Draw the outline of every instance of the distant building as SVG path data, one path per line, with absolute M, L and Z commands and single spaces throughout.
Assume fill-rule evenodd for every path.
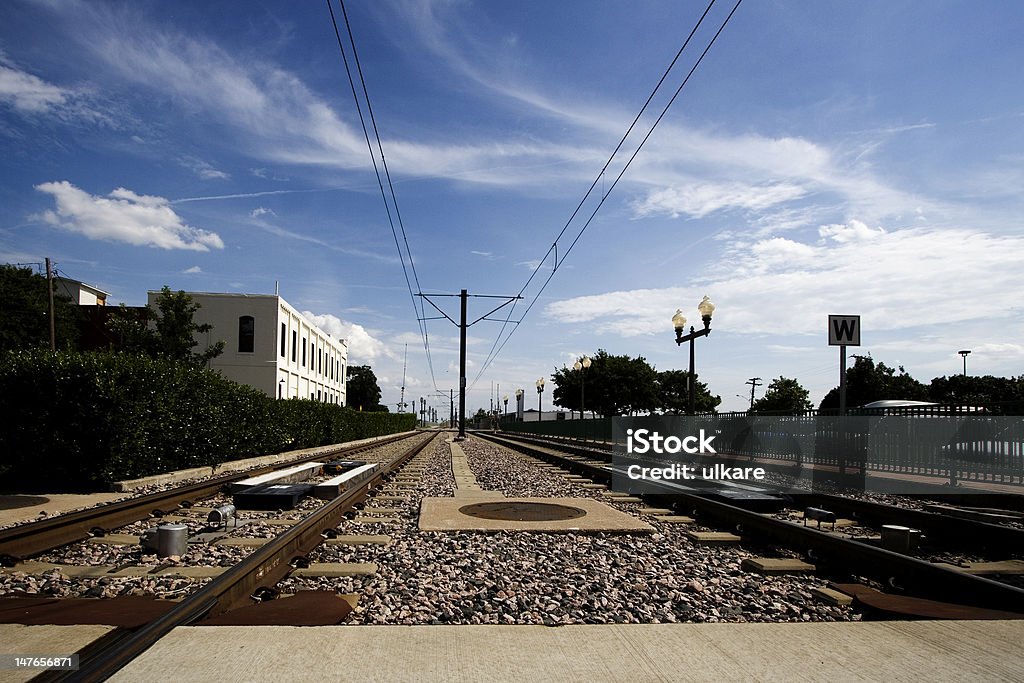
M 260 389 L 270 396 L 281 398 L 303 398 L 342 405 L 346 404 L 347 345 L 344 340 L 334 338 L 304 317 L 281 297 L 274 295 L 186 292 L 200 307 L 194 316 L 194 323 L 213 325 L 209 332 L 197 335 L 196 341 L 204 348 L 221 340 L 225 342 L 224 353 L 209 362 L 209 368 L 218 370 L 228 379 Z M 148 303 L 155 308 L 160 291 L 148 291 Z
M 105 306 L 109 293 L 82 282 L 64 277 L 57 277 L 53 279 L 54 287 L 54 293 L 66 295 L 76 304 L 84 306 Z

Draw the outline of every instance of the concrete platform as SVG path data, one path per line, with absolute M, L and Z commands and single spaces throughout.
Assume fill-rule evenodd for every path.
M 378 566 L 374 563 L 311 563 L 308 568 L 298 568 L 292 571 L 292 576 L 305 577 L 322 577 L 333 578 L 376 574 Z
M 557 532 L 599 531 L 627 532 L 652 532 L 653 527 L 628 514 L 620 512 L 598 501 L 582 498 L 511 498 L 498 500 L 488 495 L 460 495 L 454 498 L 424 498 L 421 504 L 419 524 L 420 531 L 492 531 L 511 530 Z M 574 519 L 547 521 L 516 521 L 475 518 L 461 513 L 460 508 L 482 502 L 527 502 L 566 506 L 584 510 L 585 515 Z
M 40 513 L 45 512 L 48 518 L 71 511 L 131 497 L 123 492 L 115 493 L 105 492 L 86 494 L 10 494 L 0 495 L 0 526 L 22 522 L 35 521 L 43 517 Z
M 113 630 L 113 626 L 97 625 L 79 625 L 75 626 L 0 624 L 0 640 L 3 654 L 30 654 L 39 656 L 48 655 L 65 655 L 72 654 Z M 0 669 L 0 683 L 18 683 L 29 680 L 42 673 L 43 669 Z
M 176 629 L 110 679 L 119 683 L 178 681 L 217 682 L 232 680 L 259 681 L 311 680 L 412 681 L 815 681 L 1024 680 L 1024 659 L 1017 654 L 1024 634 L 1024 622 L 994 621 L 919 621 L 798 624 L 721 624 L 560 626 L 471 626 L 183 627 Z

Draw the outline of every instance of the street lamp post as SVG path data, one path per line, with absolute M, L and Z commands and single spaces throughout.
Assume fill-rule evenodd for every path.
M 541 397 L 543 392 L 545 383 L 545 379 L 541 376 L 535 383 L 538 395 L 538 422 L 542 420 L 542 401 Z
M 507 406 L 509 399 L 509 397 L 506 393 L 503 397 L 504 409 L 504 413 L 502 421 L 503 423 L 507 423 Z
M 966 361 L 967 355 L 971 354 L 971 350 L 961 350 L 957 352 L 963 357 L 963 375 L 966 376 L 967 374 L 966 365 Z
M 524 393 L 523 389 L 519 388 L 520 389 L 516 389 L 515 394 L 517 401 L 517 422 L 518 420 L 520 411 L 523 406 L 523 397 Z
M 672 320 L 675 331 L 677 346 L 688 341 L 690 345 L 689 362 L 689 378 L 688 411 L 691 415 L 695 413 L 695 389 L 696 385 L 695 372 L 695 361 L 694 342 L 696 338 L 710 335 L 710 325 L 715 306 L 710 300 L 708 296 L 704 296 L 702 301 L 697 307 L 705 327 L 701 330 L 697 330 L 691 325 L 689 334 L 683 334 L 687 320 L 682 314 L 681 309 L 677 310 Z
M 585 406 L 584 402 L 585 394 L 585 370 L 592 366 L 592 362 L 590 358 L 585 355 L 573 364 L 573 369 L 580 372 L 581 386 L 581 398 L 580 409 L 581 421 L 585 420 Z M 586 423 L 583 421 L 584 435 L 584 440 L 586 440 Z

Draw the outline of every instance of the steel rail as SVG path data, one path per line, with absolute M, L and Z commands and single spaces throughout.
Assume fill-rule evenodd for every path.
M 908 593 L 985 608 L 1024 613 L 1024 590 L 1012 586 L 846 538 L 770 517 L 692 493 L 679 491 L 680 487 L 664 482 L 651 482 L 666 489 L 664 494 L 648 494 L 665 503 L 670 502 L 678 510 L 695 513 L 741 532 L 755 532 L 758 538 L 802 550 L 818 564 L 832 565 L 832 569 L 853 570 L 881 580 Z M 590 464 L 573 458 L 559 456 L 533 446 L 478 432 L 482 438 L 569 468 L 598 480 L 611 481 L 615 473 L 610 467 Z
M 161 516 L 178 508 L 184 502 L 197 500 L 215 495 L 226 484 L 273 471 L 281 467 L 280 463 L 273 466 L 218 476 L 205 481 L 56 516 L 0 530 L 0 563 L 10 567 L 18 560 L 28 558 L 67 544 L 84 540 L 92 536 L 95 529 L 107 531 L 155 516 Z M 366 443 L 311 455 L 288 461 L 287 465 L 308 462 L 324 457 L 351 454 L 413 436 L 406 433 Z
M 164 615 L 82 662 L 78 671 L 56 679 L 86 682 L 103 681 L 121 669 L 176 627 L 188 625 L 208 616 L 214 616 L 251 602 L 251 597 L 259 587 L 271 587 L 280 581 L 293 569 L 290 561 L 307 554 L 324 540 L 324 532 L 336 526 L 347 512 L 367 497 L 371 489 L 377 486 L 432 442 L 436 435 L 428 435 L 401 456 L 391 461 L 387 468 L 357 488 L 346 492 L 318 509 L 188 597 Z
M 822 507 L 836 513 L 871 525 L 896 524 L 920 529 L 932 539 L 949 547 L 1004 550 L 1009 549 L 1024 548 L 1024 529 L 972 519 L 960 518 L 933 512 L 910 509 L 889 504 L 810 491 L 804 492 L 785 487 L 777 487 L 766 483 L 760 485 L 770 492 L 791 498 L 802 506 Z M 595 451 L 569 443 L 562 444 L 518 435 L 504 435 L 500 437 L 512 441 L 522 441 L 541 448 L 545 447 L 588 457 Z M 587 473 L 596 476 L 605 475 L 600 470 L 592 469 Z M 934 497 L 941 500 L 943 496 L 939 495 Z

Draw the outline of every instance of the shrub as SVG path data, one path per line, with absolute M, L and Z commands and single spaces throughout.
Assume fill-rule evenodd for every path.
M 306 400 L 278 401 L 253 388 L 229 381 L 215 372 L 176 362 L 118 353 L 53 352 L 34 350 L 7 352 L 0 359 L 0 411 L 9 427 L 0 432 L 0 482 L 5 485 L 92 488 L 114 481 L 283 451 L 330 444 L 413 429 L 415 416 L 357 412 L 335 405 Z

